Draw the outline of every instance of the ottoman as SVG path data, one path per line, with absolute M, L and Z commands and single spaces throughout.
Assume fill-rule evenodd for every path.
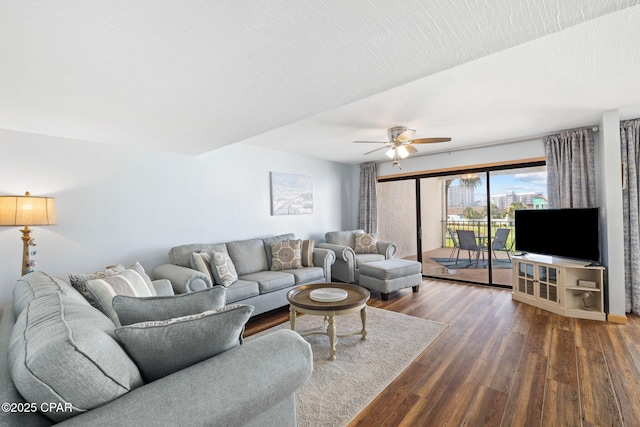
M 369 262 L 359 265 L 359 285 L 372 290 L 380 291 L 383 300 L 387 300 L 389 292 L 411 287 L 413 288 L 413 292 L 418 292 L 422 281 L 421 266 L 421 262 L 401 259 L 389 259 L 385 260 Z

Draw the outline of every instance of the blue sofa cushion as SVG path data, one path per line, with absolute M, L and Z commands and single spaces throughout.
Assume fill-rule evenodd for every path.
M 170 249 L 168 256 L 171 264 L 177 265 L 189 268 L 191 268 L 190 259 L 192 253 L 204 251 L 208 253 L 219 252 L 227 253 L 226 243 L 214 244 L 189 244 L 177 246 Z
M 256 296 L 260 294 L 260 288 L 257 282 L 254 281 L 244 280 L 240 280 L 242 279 L 236 281 L 227 288 L 226 300 L 227 304 L 244 299 L 251 297 Z
M 372 277 L 381 280 L 389 280 L 411 276 L 422 272 L 422 267 L 421 263 L 415 261 L 402 259 L 389 259 L 391 260 L 386 260 L 370 262 L 360 265 L 360 275 L 363 276 Z
M 0 309 L 0 402 L 5 403 L 14 403 L 23 404 L 27 403 L 17 390 L 11 379 L 11 372 L 8 357 L 11 333 L 15 320 L 13 310 L 11 304 Z M 27 411 L 15 412 L 0 411 L 0 426 L 7 427 L 20 427 L 29 426 L 31 427 L 50 426 L 52 422 L 39 412 L 31 412 Z
M 381 261 L 385 260 L 385 255 L 381 254 L 356 254 L 356 264 L 358 267 L 366 263 L 377 261 Z
M 269 270 L 264 244 L 262 239 L 248 239 L 250 240 L 236 241 L 227 243 L 227 250 L 237 272 L 238 276 L 242 276 L 253 273 Z
M 107 317 L 84 301 L 79 301 L 59 293 L 39 296 L 30 301 L 20 314 L 12 331 L 9 353 L 9 362 L 13 381 L 21 395 L 28 401 L 39 405 L 52 403 L 70 406 L 69 411 L 46 412 L 46 416 L 55 421 L 61 421 L 109 402 L 143 384 L 143 380 L 136 366 L 113 337 L 115 326 Z
M 226 300 L 226 288 L 222 286 L 214 286 L 214 287 L 190 293 L 170 296 L 134 297 L 118 295 L 113 298 L 112 305 L 121 325 L 127 325 L 149 321 L 158 321 L 195 314 L 224 307 Z
M 279 271 L 261 271 L 253 274 L 249 274 L 239 277 L 243 280 L 257 282 L 259 287 L 260 294 L 271 292 L 280 289 L 292 286 L 295 284 L 295 279 L 292 274 Z
M 304 284 L 316 281 L 324 280 L 324 270 L 320 267 L 304 267 L 299 269 L 283 270 L 283 272 L 291 274 L 294 276 L 296 284 Z
M 145 379 L 151 382 L 209 358 L 239 345 L 244 327 L 253 312 L 253 307 L 248 305 L 232 305 L 192 315 L 160 321 L 142 322 L 118 328 L 114 331 L 125 349 L 136 362 Z
M 38 296 L 61 293 L 70 297 L 81 303 L 86 302 L 89 304 L 83 296 L 67 282 L 60 278 L 41 272 L 36 272 L 24 276 L 18 280 L 13 291 L 13 303 L 14 319 L 16 319 L 29 302 Z
M 350 230 L 346 231 L 333 231 L 325 233 L 325 238 L 328 243 L 351 247 L 349 248 L 355 249 L 355 235 L 357 234 L 364 233 L 364 230 Z

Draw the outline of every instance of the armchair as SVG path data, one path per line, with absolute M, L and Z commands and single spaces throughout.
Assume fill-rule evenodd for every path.
M 317 243 L 315 247 L 320 248 L 328 249 L 334 252 L 336 260 L 332 268 L 331 279 L 349 283 L 357 283 L 359 279 L 359 272 L 358 268 L 361 264 L 374 261 L 379 261 L 392 258 L 396 252 L 397 248 L 395 244 L 391 242 L 386 242 L 376 241 L 374 251 L 367 251 L 370 253 L 356 253 L 356 234 L 365 235 L 364 230 L 349 230 L 347 231 L 332 231 L 325 234 L 326 243 Z

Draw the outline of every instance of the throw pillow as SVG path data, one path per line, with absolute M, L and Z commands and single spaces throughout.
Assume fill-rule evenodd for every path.
M 214 252 L 211 262 L 211 270 L 213 274 L 213 279 L 215 283 L 227 287 L 229 286 L 238 280 L 238 275 L 232 260 L 225 252 Z
M 211 254 L 204 251 L 194 252 L 191 254 L 190 261 L 191 268 L 201 272 L 208 276 L 213 282 L 213 276 L 211 266 Z
M 202 361 L 239 345 L 244 328 L 253 311 L 253 307 L 248 305 L 232 305 L 216 310 L 211 310 L 198 314 L 165 320 L 139 323 L 115 329 L 115 333 L 125 350 L 137 365 L 144 379 L 148 382 L 153 381 Z
M 356 254 L 378 254 L 377 245 L 377 235 L 370 233 L 359 233 L 355 235 L 355 246 L 354 250 Z
M 222 286 L 214 286 L 214 287 L 190 293 L 168 296 L 141 297 L 143 298 L 120 295 L 113 296 L 112 305 L 122 326 L 142 322 L 163 320 L 195 314 L 224 307 L 226 300 L 226 288 Z
M 87 287 L 87 282 L 90 280 L 103 278 L 115 275 L 123 272 L 126 268 L 122 265 L 118 265 L 109 267 L 103 271 L 98 271 L 94 273 L 73 273 L 69 274 L 70 284 L 81 293 L 84 298 L 95 308 L 99 308 L 99 306 L 96 302 L 91 293 Z
M 271 271 L 294 269 L 302 268 L 301 247 L 301 240 L 289 240 L 283 242 L 271 243 L 272 258 Z
M 144 269 L 137 263 L 132 269 L 128 269 L 117 275 L 98 279 L 88 280 L 87 285 L 101 311 L 107 315 L 112 320 L 116 326 L 120 326 L 117 315 L 112 306 L 112 298 L 117 295 L 122 295 L 138 297 L 148 297 L 157 295 L 149 277 L 144 273 Z
M 303 267 L 314 267 L 313 260 L 313 253 L 315 244 L 314 240 L 302 240 L 301 257 L 301 262 Z

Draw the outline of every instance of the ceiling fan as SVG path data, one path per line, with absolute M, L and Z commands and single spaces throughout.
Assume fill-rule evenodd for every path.
M 364 154 L 369 154 L 380 150 L 387 149 L 386 155 L 393 160 L 393 166 L 401 168 L 399 160 L 407 157 L 418 150 L 412 144 L 427 144 L 451 141 L 451 138 L 442 137 L 430 138 L 423 138 L 411 139 L 415 134 L 416 131 L 403 126 L 396 126 L 386 130 L 390 142 L 374 141 L 352 141 L 355 143 L 380 143 L 385 144 L 384 146 L 370 151 Z

